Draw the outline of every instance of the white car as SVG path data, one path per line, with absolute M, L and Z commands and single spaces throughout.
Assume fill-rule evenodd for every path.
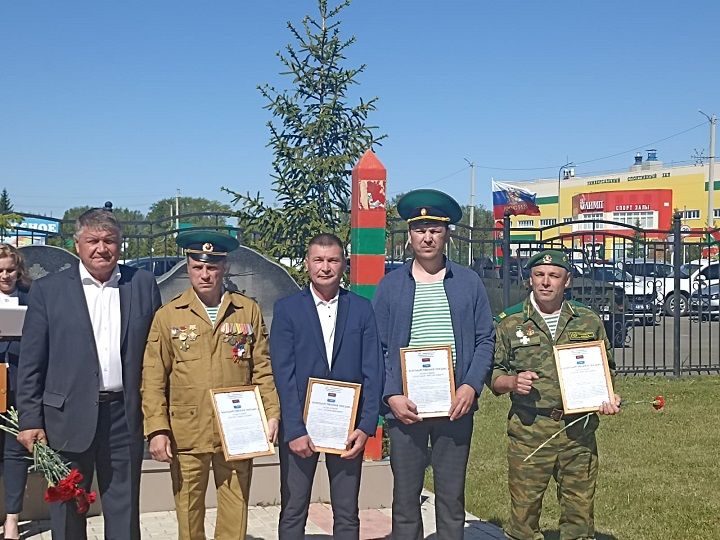
M 657 288 L 662 297 L 663 309 L 667 315 L 673 316 L 676 297 L 680 306 L 680 315 L 686 315 L 689 310 L 689 300 L 690 296 L 706 286 L 720 284 L 720 261 L 709 262 L 705 261 L 693 261 L 682 266 L 679 283 L 679 289 L 675 291 L 674 277 L 656 278 Z

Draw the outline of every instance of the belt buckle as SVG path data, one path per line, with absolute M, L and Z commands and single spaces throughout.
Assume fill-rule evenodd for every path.
M 550 414 L 550 418 L 555 421 L 558 422 L 562 419 L 564 414 L 564 410 L 556 408 L 552 410 Z

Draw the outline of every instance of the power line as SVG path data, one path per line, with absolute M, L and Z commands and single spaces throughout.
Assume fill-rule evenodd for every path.
M 698 128 L 706 125 L 706 121 L 694 126 L 655 141 L 649 142 L 626 150 L 601 157 L 580 161 L 575 161 L 575 165 L 585 164 L 612 158 L 649 147 L 681 135 Z M 558 165 L 545 166 L 541 167 L 510 168 L 506 167 L 499 167 L 475 164 L 475 166 L 481 169 L 503 171 L 529 171 L 552 170 L 556 170 Z
M 619 156 L 631 152 L 641 150 L 672 138 L 686 133 L 700 127 L 705 126 L 705 122 L 694 126 L 685 130 L 652 142 L 647 143 L 625 151 L 602 157 L 589 160 L 582 161 L 576 162 L 577 165 L 582 164 L 589 163 L 606 159 Z
M 468 165 L 454 172 L 448 174 L 440 178 L 413 187 L 412 189 L 415 189 L 432 185 L 452 177 L 457 175 L 469 169 L 471 167 Z M 392 194 L 396 194 L 401 192 L 404 190 L 398 190 L 390 192 Z

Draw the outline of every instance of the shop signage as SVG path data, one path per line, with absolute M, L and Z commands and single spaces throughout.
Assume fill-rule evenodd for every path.
M 603 210 L 604 206 L 604 200 L 586 200 L 582 197 L 579 202 L 579 206 L 581 211 L 594 210 Z
M 587 181 L 587 185 L 605 184 L 608 183 L 619 183 L 621 178 L 617 177 L 615 178 L 607 178 Z

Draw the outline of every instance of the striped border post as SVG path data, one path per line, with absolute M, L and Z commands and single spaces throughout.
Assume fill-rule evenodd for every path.
M 385 260 L 386 196 L 386 187 L 387 171 L 372 150 L 367 150 L 352 170 L 351 238 L 350 275 L 350 289 L 361 296 L 371 299 L 380 280 L 384 276 Z

